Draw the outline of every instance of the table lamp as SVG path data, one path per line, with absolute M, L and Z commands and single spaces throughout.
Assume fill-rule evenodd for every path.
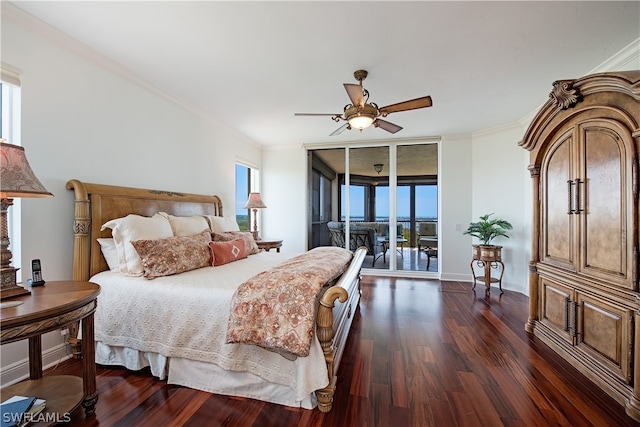
M 259 240 L 257 225 L 257 209 L 266 208 L 266 206 L 261 199 L 260 193 L 254 192 L 249 194 L 249 197 L 244 207 L 246 209 L 253 209 L 253 214 L 254 222 L 252 235 L 253 233 L 254 240 Z
M 29 290 L 16 284 L 16 273 L 18 269 L 11 266 L 12 253 L 9 249 L 10 240 L 8 235 L 7 212 L 9 207 L 13 205 L 13 198 L 20 198 L 53 197 L 40 182 L 32 170 L 25 155 L 24 147 L 6 143 L 4 139 L 0 139 L 0 276 L 0 300 L 31 293 Z

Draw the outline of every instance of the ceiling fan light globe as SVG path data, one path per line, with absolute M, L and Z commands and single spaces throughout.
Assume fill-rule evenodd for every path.
M 350 117 L 348 121 L 351 127 L 357 129 L 361 130 L 366 128 L 372 124 L 374 120 L 374 118 L 369 116 L 363 115 L 357 115 L 359 116 Z

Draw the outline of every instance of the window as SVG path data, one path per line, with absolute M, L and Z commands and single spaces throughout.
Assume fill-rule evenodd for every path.
M 235 199 L 235 212 L 236 220 L 239 226 L 240 230 L 247 231 L 251 231 L 252 227 L 249 225 L 253 223 L 250 210 L 244 208 L 245 202 L 246 204 L 250 192 L 258 192 L 259 188 L 258 183 L 259 173 L 258 169 L 252 167 L 241 163 L 236 163 L 235 177 L 236 183 L 235 187 L 236 191 Z
M 367 219 L 365 212 L 366 207 L 365 204 L 365 186 L 361 185 L 350 185 L 349 189 L 350 195 L 350 201 L 349 205 L 350 209 L 350 221 L 363 221 Z M 345 186 L 344 183 L 341 187 L 341 204 L 340 202 L 341 210 L 341 221 L 344 221 L 346 217 L 346 213 L 345 209 L 346 205 L 346 199 Z
M 6 140 L 6 142 L 16 145 L 20 145 L 20 87 L 14 86 L 3 81 L 0 81 L 0 87 L 1 105 L 0 114 L 1 118 L 0 129 L 0 137 Z
M 375 186 L 375 221 L 389 221 L 389 187 L 386 185 L 382 186 Z
M 0 111 L 0 137 L 6 140 L 6 142 L 16 145 L 21 145 L 20 122 L 20 101 L 21 97 L 20 80 L 19 74 L 2 64 L 0 75 L 0 96 L 1 100 Z M 21 243 L 19 238 L 17 238 L 20 234 L 20 214 L 21 206 L 20 199 L 14 199 L 12 208 L 7 211 L 7 228 L 12 255 L 11 265 L 18 268 L 21 264 Z M 22 270 L 18 270 L 16 277 L 18 283 L 22 281 L 21 274 Z
M 415 190 L 416 198 L 415 196 L 416 204 L 416 220 L 433 221 L 437 221 L 437 213 L 438 189 L 436 184 L 431 184 L 429 185 L 416 185 Z
M 337 205 L 334 200 L 334 195 L 333 186 L 336 179 L 336 172 L 326 164 L 326 162 L 316 153 L 310 152 L 311 168 L 309 194 L 309 199 L 311 210 L 308 217 L 310 226 L 308 238 L 309 245 L 309 249 L 321 246 L 331 246 L 331 241 L 327 224 L 332 220 L 334 211 Z

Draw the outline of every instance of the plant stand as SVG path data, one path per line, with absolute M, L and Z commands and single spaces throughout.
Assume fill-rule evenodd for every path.
M 504 294 L 501 286 L 504 269 L 504 265 L 501 259 L 501 252 L 502 246 L 488 245 L 473 245 L 473 258 L 470 265 L 473 277 L 473 289 L 474 291 L 478 281 L 485 283 L 485 290 L 487 294 L 490 294 L 491 283 L 498 283 L 500 291 L 500 294 Z M 474 268 L 474 264 L 478 267 L 483 269 L 484 275 L 482 276 L 477 276 Z M 492 269 L 499 271 L 499 277 L 492 277 Z

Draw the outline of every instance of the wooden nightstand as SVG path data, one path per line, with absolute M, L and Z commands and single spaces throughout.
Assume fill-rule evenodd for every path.
M 67 422 L 69 415 L 81 402 L 87 416 L 94 413 L 97 400 L 94 329 L 94 314 L 101 286 L 90 282 L 70 281 L 48 282 L 43 286 L 31 288 L 32 294 L 11 299 L 17 301 L 22 301 L 21 305 L 0 309 L 0 345 L 24 339 L 29 339 L 29 357 L 30 379 L 2 389 L 2 399 L 6 400 L 14 395 L 33 396 L 46 400 L 46 406 L 39 419 L 47 420 L 43 425 Z M 58 330 L 78 321 L 82 322 L 82 339 L 83 377 L 59 375 L 42 377 L 42 360 L 41 335 L 48 332 Z
M 275 248 L 279 254 L 280 248 L 282 245 L 283 240 L 273 239 L 259 239 L 261 240 L 256 240 L 257 246 L 258 244 L 259 249 L 262 249 L 268 252 L 270 249 Z

